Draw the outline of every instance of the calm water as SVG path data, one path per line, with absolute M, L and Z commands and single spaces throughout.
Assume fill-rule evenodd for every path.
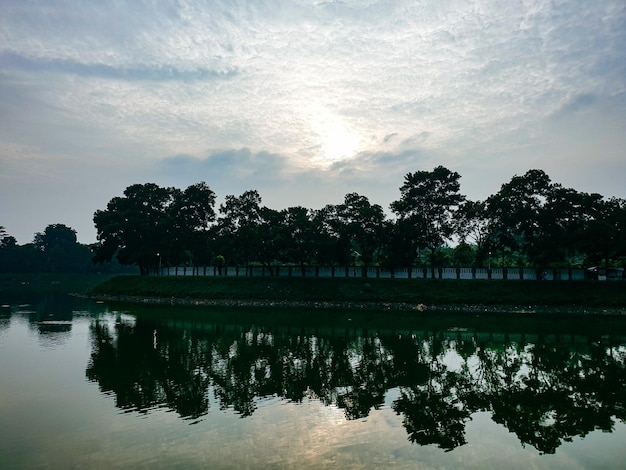
M 477 317 L 473 315 L 438 318 L 417 314 L 407 317 L 341 312 L 254 311 L 188 310 L 99 304 L 62 295 L 6 301 L 0 311 L 0 466 L 4 468 L 389 468 L 623 468 L 626 456 L 626 325 L 609 318 Z

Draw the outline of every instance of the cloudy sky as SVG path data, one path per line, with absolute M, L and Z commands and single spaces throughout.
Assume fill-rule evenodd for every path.
M 219 198 L 257 188 L 265 205 L 277 209 L 295 205 L 317 208 L 342 201 L 347 192 L 357 192 L 386 208 L 398 195 L 405 173 L 443 165 L 461 174 L 462 192 L 472 199 L 485 199 L 513 176 L 540 167 L 555 181 L 579 190 L 626 198 L 626 2 L 622 0 L 356 0 L 334 1 L 300 0 L 1 0 L 0 5 L 0 225 L 24 244 L 48 224 L 63 223 L 77 230 L 79 242 L 95 242 L 92 214 L 131 184 L 149 182 L 181 188 L 205 180 Z

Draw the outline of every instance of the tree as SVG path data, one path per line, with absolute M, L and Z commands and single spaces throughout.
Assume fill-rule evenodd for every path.
M 10 238 L 14 240 L 16 239 L 8 234 L 4 226 L 0 226 L 0 247 L 4 247 L 6 242 L 5 243 L 5 239 L 7 240 Z
M 504 253 L 505 248 L 514 250 L 518 249 L 528 256 L 538 252 L 539 247 L 542 243 L 540 235 L 545 218 L 542 212 L 546 201 L 552 188 L 552 183 L 548 175 L 541 170 L 534 169 L 521 176 L 515 175 L 510 182 L 503 184 L 498 192 L 488 198 L 486 202 L 488 215 L 491 221 L 491 242 Z M 543 260 L 535 259 L 535 263 L 544 264 Z M 536 265 L 537 269 L 541 270 L 544 266 Z
M 350 243 L 352 253 L 355 253 L 355 260 L 358 256 L 363 264 L 363 275 L 366 276 L 366 272 L 367 266 L 375 260 L 376 253 L 380 251 L 385 218 L 382 207 L 377 204 L 371 205 L 367 197 L 354 193 L 345 194 L 344 203 L 337 207 L 337 212 L 339 220 L 341 224 L 341 230 Z
M 466 200 L 459 208 L 456 214 L 455 227 L 455 232 L 459 237 L 461 242 L 459 246 L 463 246 L 464 253 L 467 254 L 467 245 L 475 245 L 476 249 L 476 260 L 478 267 L 483 267 L 485 258 L 488 252 L 490 220 L 486 210 L 486 202 Z
M 239 196 L 227 195 L 224 203 L 220 205 L 219 210 L 220 216 L 217 222 L 217 235 L 220 252 L 224 254 L 228 253 L 228 258 L 236 263 L 242 263 L 247 267 L 253 257 L 257 253 L 258 229 L 261 219 L 261 197 L 256 190 L 247 190 Z
M 282 211 L 282 224 L 279 228 L 279 240 L 281 256 L 285 261 L 297 263 L 303 268 L 306 263 L 312 263 L 317 256 L 320 247 L 316 242 L 316 234 L 318 233 L 316 221 L 316 212 L 301 206 L 290 207 Z
M 400 188 L 401 198 L 391 203 L 391 209 L 397 215 L 400 232 L 406 234 L 412 243 L 411 249 L 413 257 L 417 250 L 428 249 L 433 253 L 450 239 L 454 232 L 454 216 L 460 204 L 465 200 L 465 196 L 460 194 L 459 174 L 439 165 L 432 171 L 421 171 L 406 174 L 404 183 Z
M 580 226 L 578 231 L 572 233 L 572 242 L 579 250 L 585 254 L 586 262 L 591 265 L 603 264 L 607 269 L 612 262 L 616 263 L 621 259 L 622 267 L 626 267 L 626 200 L 617 198 L 607 199 L 594 199 L 589 210 L 590 216 L 584 225 Z
M 596 251 L 591 245 L 598 247 L 605 238 L 604 234 L 611 234 L 617 221 L 608 222 L 607 213 L 603 208 L 607 207 L 599 194 L 588 194 L 564 187 L 551 181 L 548 175 L 541 170 L 529 170 L 524 176 L 513 176 L 510 182 L 502 185 L 500 191 L 487 199 L 486 209 L 490 222 L 491 238 L 500 249 L 510 248 L 519 250 L 523 253 L 530 264 L 540 271 L 552 263 L 564 262 L 575 255 L 577 250 Z M 613 248 L 620 244 L 609 243 Z
M 170 211 L 171 217 L 170 223 L 172 224 L 168 231 L 171 238 L 170 247 L 174 248 L 178 247 L 178 258 L 184 257 L 185 252 L 190 253 L 194 266 L 205 265 L 213 258 L 211 251 L 211 238 L 209 232 L 210 226 L 216 217 L 215 208 L 215 194 L 204 181 L 190 186 L 181 192 L 174 191 L 174 200 Z
M 270 275 L 274 275 L 274 271 L 271 264 L 276 261 L 280 255 L 281 238 L 280 234 L 281 228 L 284 224 L 284 213 L 264 206 L 259 208 L 259 220 L 256 232 L 256 243 L 253 244 L 257 258 L 269 271 Z
M 140 269 L 143 276 L 158 267 L 159 257 L 168 252 L 171 257 L 172 249 L 172 239 L 168 240 L 168 247 L 163 243 L 168 237 L 167 229 L 169 222 L 166 217 L 167 209 L 173 204 L 174 196 L 174 188 L 163 188 L 153 183 L 130 185 L 124 192 L 124 197 L 114 197 L 108 204 L 106 210 L 98 210 L 94 215 L 94 221 L 97 231 L 97 237 L 100 243 L 97 247 L 94 262 L 110 261 L 115 254 L 121 264 L 136 264 Z
M 472 246 L 463 241 L 462 241 L 454 247 L 451 251 L 451 260 L 453 265 L 457 267 L 463 267 L 474 266 L 476 263 L 477 255 L 477 248 L 474 246 Z
M 558 184 L 554 184 L 548 193 L 546 201 L 540 215 L 540 230 L 538 234 L 544 240 L 532 247 L 534 251 L 528 255 L 530 259 L 546 262 L 569 260 L 569 265 L 581 249 L 580 238 L 586 227 L 598 218 L 602 197 L 598 194 L 590 194 L 563 187 Z
M 35 234 L 33 243 L 41 255 L 41 264 L 37 270 L 47 272 L 85 272 L 88 268 L 86 262 L 89 257 L 89 248 L 78 243 L 75 230 L 63 224 L 51 224 L 46 227 L 43 232 L 39 232 Z
M 316 263 L 334 265 L 339 264 L 345 265 L 349 263 L 349 247 L 345 239 L 341 239 L 341 226 L 337 212 L 337 206 L 329 204 L 318 210 L 312 212 L 311 227 L 312 244 L 314 245 L 315 257 Z
M 382 251 L 381 260 L 382 264 L 389 268 L 404 267 L 410 267 L 415 262 L 416 250 L 411 228 L 409 223 L 404 221 L 396 220 L 394 221 L 387 221 L 384 225 L 383 230 L 385 243 L 382 247 Z
M 48 251 L 55 247 L 62 246 L 66 247 L 75 245 L 77 242 L 76 231 L 63 224 L 53 224 L 47 226 L 44 230 L 44 232 L 39 232 L 34 235 L 34 244 L 42 251 Z
M 4 272 L 18 272 L 22 270 L 24 266 L 20 266 L 20 248 L 17 244 L 17 240 L 12 236 L 8 234 L 3 226 L 0 226 L 0 270 Z
M 130 185 L 125 189 L 123 197 L 115 197 L 108 204 L 106 210 L 98 210 L 94 215 L 94 221 L 97 231 L 99 243 L 95 248 L 94 262 L 110 261 L 115 255 L 121 264 L 136 264 L 140 269 L 141 274 L 146 274 L 157 269 L 160 263 L 172 264 L 184 259 L 185 253 L 192 249 L 196 240 L 195 235 L 206 232 L 209 223 L 213 220 L 215 196 L 205 183 L 200 183 L 190 186 L 184 191 L 174 188 L 164 188 L 152 183 Z
M 314 222 L 318 230 L 318 236 L 316 237 L 318 248 L 318 253 L 320 261 L 331 264 L 337 264 L 347 266 L 351 261 L 351 243 L 340 215 L 340 209 L 338 205 L 328 204 L 315 213 Z

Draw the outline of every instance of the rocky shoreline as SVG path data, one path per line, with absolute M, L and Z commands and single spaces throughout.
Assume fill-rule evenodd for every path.
M 328 301 L 292 301 L 229 299 L 213 299 L 162 297 L 98 294 L 74 294 L 78 296 L 104 302 L 113 302 L 210 307 L 257 308 L 261 307 L 323 309 L 362 310 L 367 311 L 426 312 L 443 312 L 477 314 L 521 314 L 608 315 L 626 316 L 626 308 L 606 307 L 553 306 L 487 305 L 454 304 L 446 305 L 428 305 L 420 303 L 382 302 Z

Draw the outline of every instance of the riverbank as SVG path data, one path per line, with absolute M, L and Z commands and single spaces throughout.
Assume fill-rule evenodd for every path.
M 5 295 L 32 294 L 47 294 L 90 291 L 115 276 L 111 274 L 84 274 L 62 273 L 2 273 L 0 276 L 0 294 Z
M 100 300 L 165 304 L 245 307 L 334 308 L 368 310 L 431 311 L 536 313 L 549 312 L 626 314 L 626 284 L 619 282 L 560 281 L 488 281 L 474 280 L 322 278 L 217 277 L 119 276 L 110 279 L 90 290 L 87 295 Z

